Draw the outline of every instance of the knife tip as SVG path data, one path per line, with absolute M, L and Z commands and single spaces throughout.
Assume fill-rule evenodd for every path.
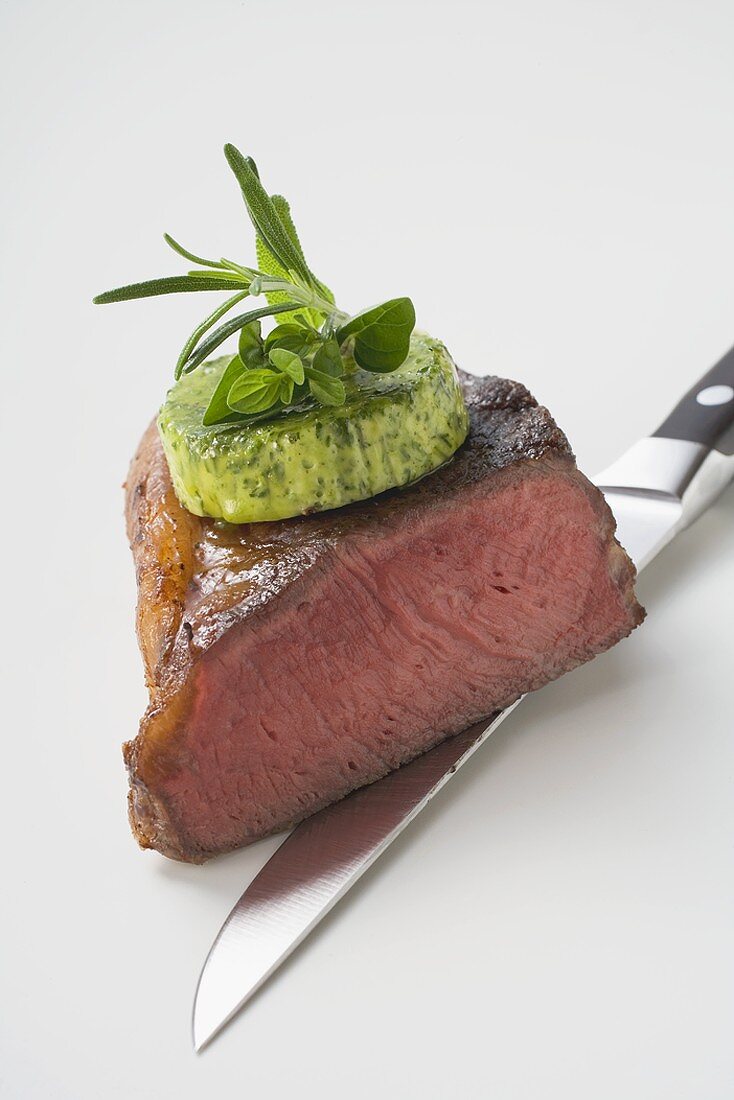
M 226 1020 L 222 1019 L 204 1011 L 198 991 L 194 1001 L 191 1022 L 191 1035 L 194 1052 L 200 1054 L 222 1028 Z
M 203 1029 L 201 1022 L 197 1025 L 196 1013 L 194 1010 L 191 1033 L 193 1046 L 195 1053 L 199 1054 L 206 1047 L 216 1034 L 220 1027 L 212 1029 Z
M 203 1050 L 218 1031 L 220 1025 L 211 1026 L 211 1017 L 206 1023 L 204 1019 L 205 1014 L 202 1009 L 200 994 L 203 973 L 199 978 L 192 1008 L 191 1023 L 191 1037 L 194 1050 L 197 1055 Z

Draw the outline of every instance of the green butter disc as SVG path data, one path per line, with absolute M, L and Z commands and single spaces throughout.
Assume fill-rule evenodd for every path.
M 193 513 L 237 523 L 275 520 L 338 507 L 414 481 L 447 461 L 466 438 L 469 419 L 453 362 L 444 345 L 421 333 L 413 333 L 407 361 L 391 374 L 377 375 L 358 370 L 344 378 L 347 393 L 345 405 L 334 407 L 307 407 L 248 425 L 238 424 L 204 427 L 201 419 L 230 356 L 210 361 L 180 379 L 170 390 L 159 415 L 158 424 L 175 491 L 183 506 Z

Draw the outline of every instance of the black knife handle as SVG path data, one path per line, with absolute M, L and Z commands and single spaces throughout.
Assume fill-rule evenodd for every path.
M 654 437 L 684 440 L 705 445 L 726 455 L 734 455 L 734 347 L 693 386 L 654 433 Z

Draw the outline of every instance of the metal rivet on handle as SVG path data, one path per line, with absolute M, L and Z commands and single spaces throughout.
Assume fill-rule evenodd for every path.
M 726 384 L 707 386 L 696 395 L 696 402 L 705 406 L 714 406 L 724 404 L 734 399 L 734 388 Z

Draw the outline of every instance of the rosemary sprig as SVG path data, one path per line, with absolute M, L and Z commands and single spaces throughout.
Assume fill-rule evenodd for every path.
M 204 425 L 249 421 L 302 405 L 305 400 L 324 405 L 342 405 L 346 394 L 342 376 L 356 364 L 364 370 L 378 373 L 394 371 L 405 361 L 416 317 L 409 298 L 397 298 L 352 316 L 339 309 L 329 288 L 315 276 L 307 264 L 287 201 L 281 196 L 267 194 L 254 161 L 228 143 L 223 151 L 239 185 L 256 234 L 257 268 L 252 268 L 223 257 L 215 261 L 192 253 L 166 232 L 163 237 L 172 250 L 197 267 L 185 275 L 165 277 L 125 286 L 98 295 L 93 302 L 101 304 L 180 292 L 227 291 L 230 295 L 193 330 L 176 361 L 175 378 L 194 370 L 229 337 L 239 332 L 239 349 L 221 377 L 204 416 Z M 222 320 L 230 311 L 247 297 L 253 298 L 264 296 L 268 304 Z M 263 339 L 260 327 L 261 319 L 278 316 L 278 325 Z

